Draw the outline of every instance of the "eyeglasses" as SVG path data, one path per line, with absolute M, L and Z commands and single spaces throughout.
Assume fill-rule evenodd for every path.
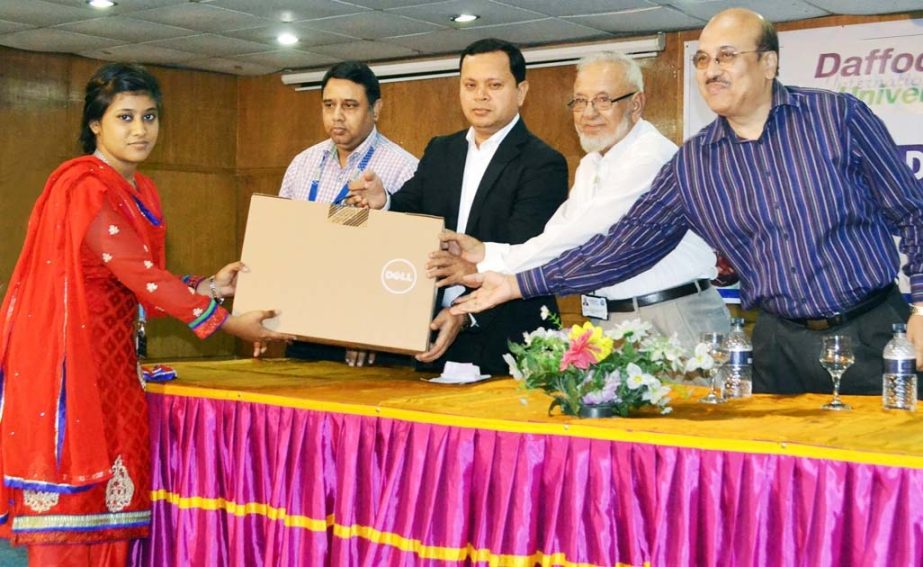
M 595 110 L 602 112 L 609 110 L 615 104 L 636 94 L 637 90 L 615 98 L 611 98 L 607 95 L 603 94 L 595 96 L 594 98 L 589 100 L 585 98 L 574 98 L 567 103 L 567 107 L 574 112 L 583 112 L 586 108 L 588 104 L 591 104 Z
M 768 51 L 765 49 L 761 49 L 738 51 L 728 48 L 720 49 L 716 56 L 712 57 L 708 54 L 702 51 L 698 51 L 692 56 L 691 61 L 694 67 L 699 70 L 706 70 L 713 60 L 722 68 L 729 68 L 735 61 L 739 55 L 750 53 L 762 53 Z

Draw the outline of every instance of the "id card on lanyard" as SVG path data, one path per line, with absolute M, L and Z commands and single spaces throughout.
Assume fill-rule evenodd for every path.
M 317 172 L 312 181 L 309 192 L 308 200 L 312 202 L 316 202 L 318 193 L 320 180 L 327 161 L 328 156 L 335 151 L 335 147 L 334 150 L 325 152 L 318 167 Z M 376 133 L 376 138 L 358 164 L 356 175 L 353 179 L 363 173 L 375 152 L 378 140 Z M 347 180 L 331 204 L 340 204 L 347 196 L 349 192 L 349 186 L 350 180 Z

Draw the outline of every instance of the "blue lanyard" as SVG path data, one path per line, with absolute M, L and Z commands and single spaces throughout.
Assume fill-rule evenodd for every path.
M 137 207 L 142 214 L 153 226 L 157 227 L 161 226 L 162 222 L 160 218 L 159 220 L 154 213 L 149 210 L 137 196 L 132 195 Z
M 324 153 L 321 162 L 318 167 L 317 173 L 311 183 L 308 200 L 312 202 L 316 201 L 319 187 L 319 181 L 327 160 L 328 154 L 333 153 L 329 151 Z M 360 161 L 357 167 L 357 173 L 361 174 L 365 169 L 374 154 L 377 145 L 374 141 Z M 344 183 L 340 192 L 332 202 L 334 204 L 338 204 L 349 194 L 349 181 Z M 336 151 L 335 147 L 332 152 Z M 375 141 L 377 143 L 377 136 Z

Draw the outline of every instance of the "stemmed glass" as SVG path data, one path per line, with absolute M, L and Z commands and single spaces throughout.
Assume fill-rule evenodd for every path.
M 849 336 L 834 335 L 824 337 L 819 359 L 820 364 L 830 373 L 834 386 L 833 399 L 822 406 L 822 409 L 838 411 L 852 409 L 849 405 L 841 401 L 839 397 L 839 390 L 841 378 L 847 369 L 855 362 L 855 358 Z
M 725 338 L 723 333 L 715 332 L 705 332 L 700 335 L 700 342 L 706 345 L 709 354 L 714 361 L 714 365 L 709 371 L 709 377 L 710 389 L 708 394 L 699 400 L 700 403 L 713 404 L 720 404 L 726 401 L 718 392 L 717 383 L 720 367 L 729 359 L 729 354 L 724 343 Z

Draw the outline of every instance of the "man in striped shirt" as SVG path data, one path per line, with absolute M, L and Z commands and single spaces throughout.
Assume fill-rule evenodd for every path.
M 543 266 L 510 277 L 491 273 L 469 276 L 469 284 L 483 283 L 481 290 L 462 299 L 452 312 L 474 312 L 510 298 L 556 293 L 576 293 L 621 281 L 645 270 L 667 254 L 690 228 L 725 254 L 740 275 L 743 306 L 761 311 L 754 333 L 754 391 L 781 393 L 830 392 L 830 378 L 817 362 L 822 335 L 837 334 L 851 336 L 857 360 L 843 378 L 844 393 L 873 394 L 881 393 L 882 351 L 891 336 L 891 323 L 908 322 L 908 335 L 916 346 L 918 369 L 923 369 L 923 183 L 913 177 L 882 122 L 857 98 L 833 92 L 784 86 L 776 80 L 779 61 L 777 36 L 771 24 L 752 11 L 734 8 L 717 14 L 704 29 L 693 61 L 700 91 L 718 118 L 684 144 L 626 216 L 609 230 Z M 902 236 L 901 250 L 910 258 L 904 270 L 910 276 L 914 315 L 893 284 L 900 264 L 892 236 Z

